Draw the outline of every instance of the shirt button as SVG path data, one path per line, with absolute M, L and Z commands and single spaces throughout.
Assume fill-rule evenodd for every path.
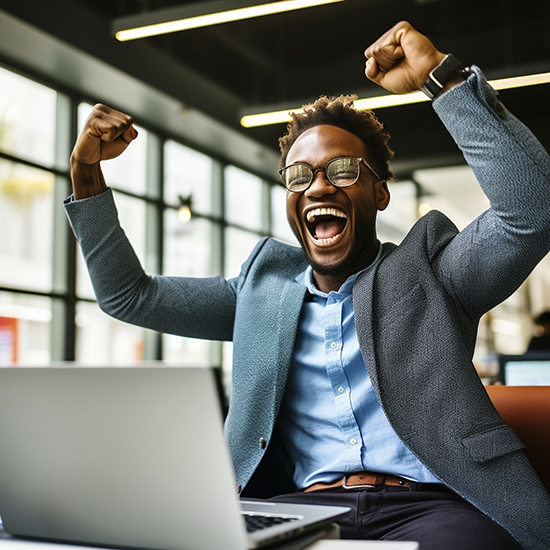
M 332 342 L 330 346 L 333 350 L 334 349 L 337 347 L 337 343 L 336 342 Z
M 357 443 L 357 439 L 355 438 L 351 438 L 349 441 L 350 444 L 352 445 L 356 445 Z
M 259 448 L 261 449 L 265 449 L 267 445 L 265 438 L 261 437 L 259 439 Z
M 340 388 L 339 386 L 337 390 L 339 393 L 343 393 L 345 391 L 344 387 L 340 386 Z

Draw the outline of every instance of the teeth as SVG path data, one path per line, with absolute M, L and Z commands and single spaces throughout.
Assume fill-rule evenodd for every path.
M 321 216 L 331 215 L 332 216 L 341 218 L 345 219 L 348 217 L 342 212 L 334 208 L 319 208 L 308 211 L 306 215 L 307 221 L 310 223 L 314 222 L 316 217 Z
M 337 240 L 340 236 L 340 234 L 338 234 L 333 237 L 322 239 L 317 239 L 315 236 L 314 238 L 320 246 L 321 245 L 328 245 Z

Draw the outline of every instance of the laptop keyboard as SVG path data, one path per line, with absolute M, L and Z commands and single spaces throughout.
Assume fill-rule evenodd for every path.
M 288 516 L 266 515 L 243 513 L 245 521 L 247 532 L 250 533 L 269 527 L 286 523 L 299 519 L 298 517 Z

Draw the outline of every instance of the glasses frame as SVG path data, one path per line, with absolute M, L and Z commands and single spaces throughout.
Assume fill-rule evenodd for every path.
M 355 180 L 345 185 L 337 185 L 330 180 L 326 174 L 326 169 L 328 165 L 337 160 L 342 159 L 354 159 L 358 161 L 359 167 L 362 162 L 377 179 L 377 181 L 381 181 L 381 179 L 376 172 L 362 157 L 340 156 L 341 157 L 336 157 L 328 161 L 323 167 L 319 167 L 315 169 L 305 162 L 299 162 L 288 165 L 278 170 L 279 175 L 284 186 L 290 192 L 297 193 L 301 193 L 307 190 L 313 182 L 317 173 L 322 170 L 325 174 L 326 179 L 336 188 L 345 188 L 355 184 L 359 178 L 361 173 L 360 168 L 359 168 L 357 176 Z M 286 185 L 284 177 L 284 172 L 289 168 L 296 165 L 307 166 L 311 171 L 311 177 L 309 182 L 305 188 L 299 190 L 291 189 Z

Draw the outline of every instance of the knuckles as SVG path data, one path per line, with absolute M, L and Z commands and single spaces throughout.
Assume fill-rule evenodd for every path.
M 100 102 L 93 107 L 88 120 L 92 124 L 100 122 L 105 125 L 112 127 L 115 131 L 119 130 L 123 130 L 131 126 L 133 123 L 132 117 L 105 105 Z

